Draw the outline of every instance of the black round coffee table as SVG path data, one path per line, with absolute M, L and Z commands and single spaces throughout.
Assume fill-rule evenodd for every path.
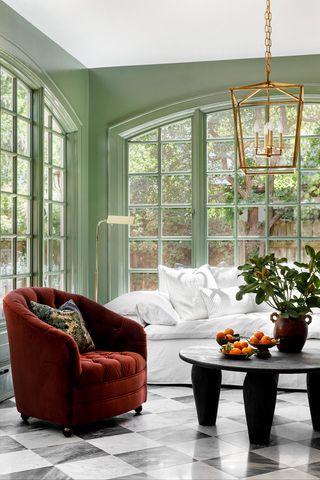
M 279 374 L 307 374 L 307 387 L 310 411 L 314 430 L 320 431 L 320 358 L 318 350 L 309 349 L 296 354 L 283 353 L 273 349 L 271 359 L 258 359 L 255 355 L 247 359 L 236 360 L 224 357 L 216 347 L 205 347 L 195 346 L 183 349 L 180 353 L 180 359 L 192 364 L 191 377 L 199 424 L 204 425 L 215 425 L 217 414 L 220 392 L 222 370 L 228 370 L 246 372 L 243 388 L 244 403 L 249 437 L 251 443 L 262 445 L 268 444 L 275 409 L 278 379 Z

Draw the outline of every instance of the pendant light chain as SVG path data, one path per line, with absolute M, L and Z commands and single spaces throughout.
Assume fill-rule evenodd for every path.
M 265 35 L 266 33 L 265 42 L 266 50 L 265 54 L 266 62 L 266 68 L 267 82 L 271 81 L 270 80 L 271 65 L 271 49 L 272 43 L 271 38 L 272 28 L 271 24 L 272 18 L 272 14 L 270 10 L 270 0 L 266 0 L 265 26 Z

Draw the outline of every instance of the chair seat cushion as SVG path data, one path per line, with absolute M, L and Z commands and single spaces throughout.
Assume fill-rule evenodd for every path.
M 94 351 L 81 354 L 80 358 L 82 373 L 77 381 L 77 385 L 89 385 L 103 383 L 120 379 L 134 375 L 144 370 L 146 366 L 146 361 L 140 354 L 128 351 L 119 352 L 101 351 Z

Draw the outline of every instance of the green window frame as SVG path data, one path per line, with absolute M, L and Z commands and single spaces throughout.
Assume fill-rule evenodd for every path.
M 192 249 L 191 266 L 199 266 L 205 263 L 217 264 L 222 260 L 228 264 L 240 264 L 251 253 L 266 253 L 274 250 L 278 253 L 289 253 L 289 260 L 303 260 L 303 247 L 307 242 L 320 250 L 320 230 L 318 223 L 320 208 L 320 198 L 317 193 L 320 182 L 320 159 L 320 105 L 318 96 L 305 95 L 304 122 L 302 126 L 299 164 L 296 173 L 296 186 L 292 187 L 292 178 L 282 175 L 265 177 L 262 182 L 257 178 L 251 178 L 251 188 L 244 192 L 244 198 L 239 197 L 239 188 L 244 187 L 245 177 L 237 166 L 235 157 L 236 153 L 231 106 L 222 98 L 218 104 L 218 94 L 172 105 L 111 127 L 108 132 L 109 146 L 108 169 L 108 214 L 124 214 L 133 213 L 130 201 L 129 180 L 135 173 L 130 167 L 129 147 L 137 141 L 143 142 L 144 135 L 188 118 L 192 121 Z M 130 290 L 130 276 L 134 272 L 138 274 L 155 275 L 158 269 L 131 268 L 129 242 L 133 239 L 129 228 L 109 229 L 107 247 L 108 299 Z M 230 128 L 227 133 L 222 130 L 217 135 L 207 134 L 207 122 L 210 117 L 227 115 L 230 119 L 224 123 Z M 246 232 L 245 225 L 247 216 L 258 216 L 261 230 Z M 218 177 L 225 177 L 231 174 L 234 183 L 224 190 L 217 188 L 226 183 L 211 181 Z M 220 156 L 232 156 L 230 163 L 212 165 L 220 149 Z M 279 226 L 276 221 L 286 202 L 284 217 L 286 225 Z M 281 195 L 275 196 L 271 182 L 276 182 Z M 140 284 L 145 288 L 155 287 L 155 282 L 147 282 Z M 308 183 L 313 183 L 313 194 L 308 193 Z M 161 176 L 161 166 L 158 166 L 158 182 Z M 158 262 L 162 262 L 163 258 L 158 250 Z M 158 233 L 156 241 L 161 242 L 163 237 Z M 285 191 L 291 195 L 285 203 Z M 232 220 L 222 225 L 224 217 Z M 314 231 L 310 230 L 311 221 L 315 224 Z M 272 235 L 266 234 L 273 227 Z M 157 208 L 162 209 L 162 205 L 158 203 Z M 228 246 L 224 251 L 221 246 Z M 208 163 L 208 153 L 211 157 Z

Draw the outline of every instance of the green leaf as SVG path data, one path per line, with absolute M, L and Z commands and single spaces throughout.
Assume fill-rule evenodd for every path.
M 265 293 L 262 289 L 258 291 L 255 298 L 255 303 L 256 301 L 257 305 L 259 305 L 265 301 Z
M 306 245 L 305 248 L 305 252 L 306 250 L 307 255 L 313 259 L 315 258 L 316 254 L 315 255 L 315 251 L 310 245 Z

